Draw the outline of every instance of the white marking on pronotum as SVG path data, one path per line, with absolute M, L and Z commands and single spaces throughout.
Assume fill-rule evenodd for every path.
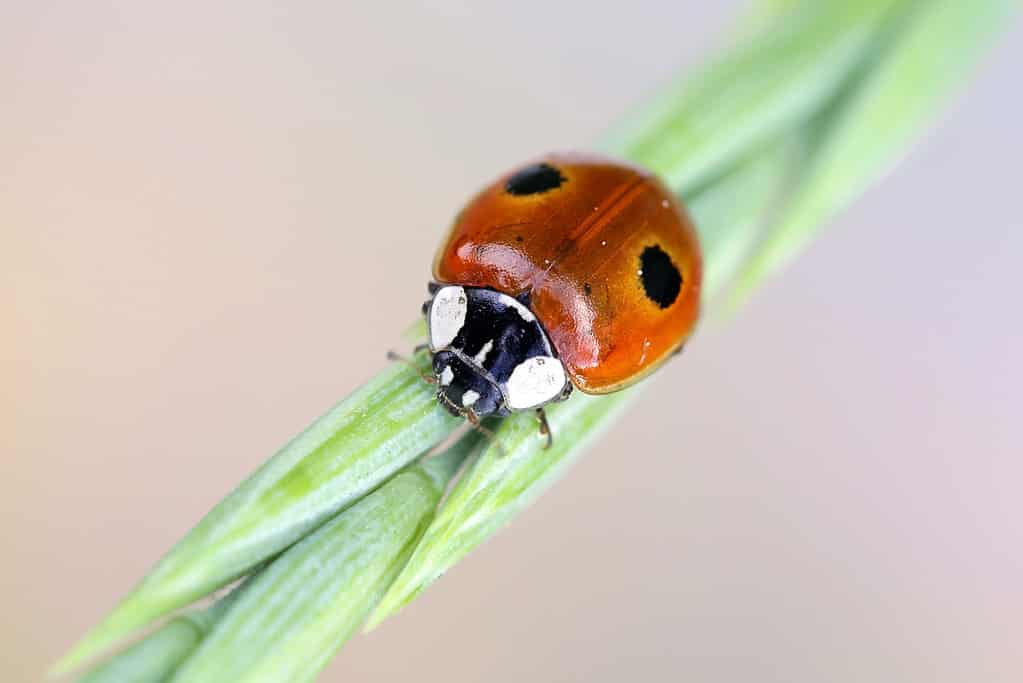
M 465 323 L 467 312 L 467 297 L 464 289 L 459 286 L 447 286 L 439 290 L 435 295 L 430 307 L 429 326 L 431 348 L 437 350 L 449 346 L 454 340 Z
M 485 343 L 478 353 L 474 356 L 473 360 L 478 364 L 482 366 L 486 359 L 489 353 L 493 348 L 494 344 L 493 339 Z
M 560 361 L 554 357 L 540 356 L 527 359 L 514 369 L 505 386 L 508 407 L 513 410 L 523 410 L 542 405 L 552 400 L 561 394 L 567 382 L 565 371 Z
M 480 397 L 479 393 L 473 390 L 467 390 L 463 395 L 461 399 L 463 407 L 468 408 L 475 404 Z
M 442 386 L 446 386 L 450 385 L 454 378 L 454 374 L 450 366 L 445 366 L 440 375 L 440 383 Z

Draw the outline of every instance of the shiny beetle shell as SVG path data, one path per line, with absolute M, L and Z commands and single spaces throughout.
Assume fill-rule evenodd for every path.
M 698 318 L 701 276 L 701 255 L 695 229 L 683 206 L 657 178 L 642 169 L 605 158 L 578 154 L 551 155 L 511 172 L 485 188 L 461 211 L 434 262 L 434 277 L 440 283 L 489 288 L 523 301 L 542 323 L 572 383 L 584 392 L 599 394 L 616 391 L 644 377 L 682 347 Z

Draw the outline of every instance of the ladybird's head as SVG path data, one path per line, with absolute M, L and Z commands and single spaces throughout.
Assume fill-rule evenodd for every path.
M 525 303 L 509 295 L 486 288 L 439 284 L 431 289 L 433 296 L 425 308 L 428 327 L 428 346 L 433 355 L 433 367 L 440 401 L 452 412 L 471 419 L 533 409 L 567 396 L 571 386 L 563 366 L 555 355 L 543 327 Z
M 442 404 L 454 415 L 464 415 L 470 412 L 477 417 L 485 417 L 498 412 L 502 402 L 501 390 L 471 365 L 461 359 L 452 351 L 439 351 L 433 355 L 433 370 L 437 379 L 438 395 Z

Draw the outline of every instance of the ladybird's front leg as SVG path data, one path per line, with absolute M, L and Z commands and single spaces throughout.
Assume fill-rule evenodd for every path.
M 541 407 L 536 409 L 536 416 L 539 423 L 539 432 L 541 436 L 546 436 L 546 443 L 544 447 L 545 449 L 549 449 L 553 443 L 553 437 L 545 411 L 543 407 Z
M 388 350 L 386 356 L 389 361 L 396 362 L 400 362 L 406 365 L 418 373 L 426 384 L 436 385 L 438 381 L 434 375 L 422 371 L 413 360 L 402 355 L 392 350 Z M 420 347 L 416 347 L 414 353 L 418 353 Z
M 508 454 L 503 445 L 495 432 L 483 425 L 480 416 L 471 409 L 461 409 L 463 415 L 472 428 L 478 432 L 492 444 L 494 445 L 500 457 L 504 457 Z

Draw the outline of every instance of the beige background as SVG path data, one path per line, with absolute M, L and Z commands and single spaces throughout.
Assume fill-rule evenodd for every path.
M 512 163 L 548 149 L 584 146 L 644 92 L 707 54 L 724 33 L 739 3 L 558 2 L 502 2 L 286 3 L 15 2 L 0 7 L 0 342 L 2 479 L 0 669 L 4 681 L 30 681 L 108 608 L 210 506 L 283 442 L 384 364 L 383 353 L 418 311 L 434 245 L 461 201 L 482 182 Z M 1018 681 L 1023 670 L 1023 500 L 1021 260 L 1023 225 L 1019 212 L 1022 102 L 1018 85 L 1023 32 L 1018 24 L 926 144 L 730 324 L 708 327 L 628 417 L 552 492 L 383 629 L 350 642 L 324 680 L 564 681 Z

